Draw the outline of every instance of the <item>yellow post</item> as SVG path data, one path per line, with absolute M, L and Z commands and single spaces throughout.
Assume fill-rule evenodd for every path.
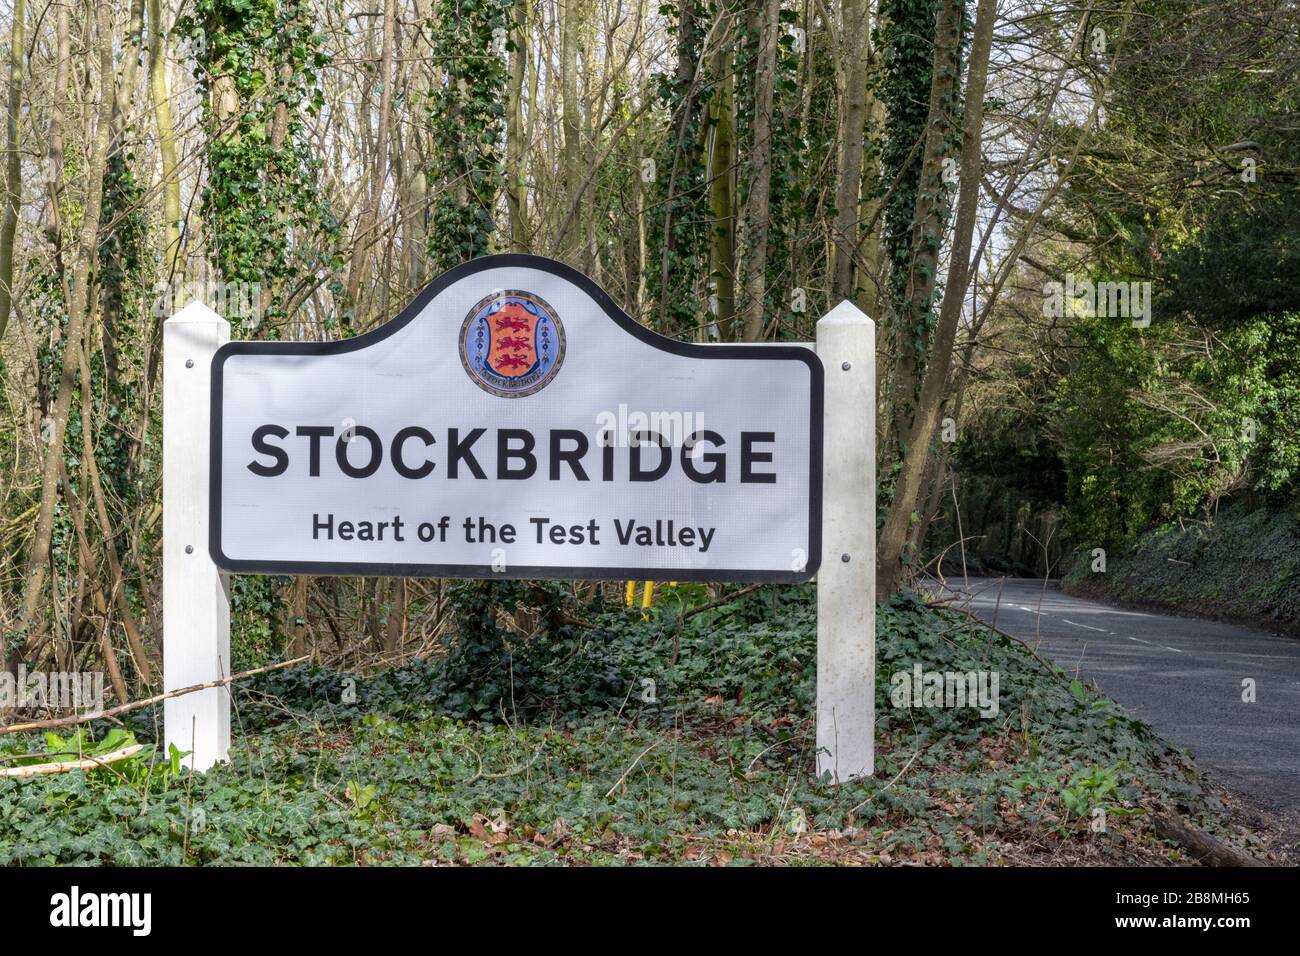
M 633 606 L 637 582 L 633 581 L 629 581 L 626 588 L 625 605 L 629 607 Z

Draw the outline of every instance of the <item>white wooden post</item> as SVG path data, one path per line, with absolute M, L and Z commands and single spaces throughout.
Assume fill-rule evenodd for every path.
M 229 599 L 226 582 L 209 555 L 209 447 L 211 360 L 217 349 L 230 339 L 230 325 L 206 305 L 194 301 L 164 323 L 163 338 L 163 649 L 164 691 L 171 691 L 229 676 Z M 185 763 L 202 772 L 228 757 L 230 737 L 230 689 L 225 686 L 164 700 L 164 741 L 190 753 Z
M 843 301 L 816 324 L 816 350 L 825 368 L 823 481 L 822 560 L 817 577 L 817 666 L 816 737 L 818 776 L 829 771 L 835 783 L 874 773 L 876 461 L 875 456 L 875 327 L 872 319 L 848 301 Z

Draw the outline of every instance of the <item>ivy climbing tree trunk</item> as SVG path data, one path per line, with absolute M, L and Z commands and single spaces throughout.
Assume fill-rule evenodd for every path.
M 895 451 L 912 424 L 921 377 L 926 367 L 927 351 L 932 331 L 933 303 L 937 284 L 938 260 L 947 221 L 949 187 L 944 165 L 951 157 L 960 65 L 960 34 L 964 10 L 963 0 L 937 0 L 935 20 L 935 38 L 920 175 L 917 184 L 912 219 L 908 262 L 903 278 L 903 296 L 899 304 L 894 368 L 892 377 L 891 434 Z
M 701 70 L 700 8 L 698 0 L 682 0 L 677 6 L 676 64 L 672 80 L 662 82 L 661 96 L 671 107 L 671 137 L 667 161 L 661 164 L 658 173 L 663 179 L 662 226 L 654 229 L 656 262 L 647 266 L 652 276 L 652 292 L 658 299 L 657 329 L 665 333 L 682 318 L 693 313 L 682 301 L 685 292 L 680 260 L 694 256 L 693 235 L 682 223 L 686 216 L 698 153 L 697 128 L 699 109 L 697 95 Z
M 504 184 L 502 147 L 506 138 L 505 99 L 508 76 L 505 39 L 509 30 L 510 0 L 491 0 L 463 7 L 454 0 L 439 0 L 435 8 L 439 25 L 433 40 L 433 61 L 441 78 L 430 103 L 431 160 L 429 178 L 442 187 L 434 203 L 428 250 L 435 272 L 488 253 L 496 227 L 495 214 Z
M 980 0 L 976 18 L 961 131 L 958 209 L 943 298 L 933 343 L 910 420 L 900 419 L 902 460 L 878 546 L 878 597 L 885 600 L 899 588 L 909 557 L 906 545 L 940 411 L 970 272 L 972 240 L 977 217 L 982 168 L 981 145 L 983 106 L 996 0 Z M 957 44 L 963 12 L 960 0 L 941 0 L 934 85 L 956 83 L 955 69 L 948 78 L 941 75 L 940 46 L 948 57 Z M 937 192 L 941 175 L 939 163 L 925 163 L 934 180 L 923 173 L 917 208 L 922 207 L 921 192 Z M 944 96 L 931 96 L 931 108 L 953 113 Z M 927 161 L 933 145 L 927 136 Z M 924 232 L 917 233 L 928 248 Z
M 20 145 L 20 116 L 23 91 L 23 63 L 25 39 L 25 0 L 13 0 L 13 16 L 10 34 L 10 49 L 8 77 L 9 93 L 6 112 L 5 173 L 3 208 L 0 212 L 0 339 L 2 339 L 10 319 L 14 276 L 15 238 L 22 195 L 22 175 Z

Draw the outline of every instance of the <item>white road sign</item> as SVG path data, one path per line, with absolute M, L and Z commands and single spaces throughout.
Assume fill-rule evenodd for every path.
M 440 276 L 396 319 L 369 334 L 330 343 L 233 342 L 220 348 L 212 362 L 210 550 L 216 565 L 233 572 L 411 576 L 607 578 L 793 582 L 812 577 L 821 558 L 823 367 L 813 350 L 800 346 L 687 344 L 659 336 L 635 322 L 583 274 L 545 258 L 511 254 L 475 259 Z

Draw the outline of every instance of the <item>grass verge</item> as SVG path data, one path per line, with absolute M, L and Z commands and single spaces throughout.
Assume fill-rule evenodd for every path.
M 361 678 L 304 668 L 270 675 L 238 691 L 238 728 L 231 762 L 203 775 L 176 773 L 163 754 L 147 753 L 98 771 L 0 782 L 0 865 L 81 864 L 622 864 L 626 863 L 1107 864 L 1188 862 L 1152 832 L 1152 813 L 1176 813 L 1223 836 L 1219 811 L 1204 797 L 1188 759 L 1111 702 L 1035 661 L 1020 645 L 959 615 L 904 596 L 878 612 L 877 777 L 837 787 L 814 779 L 815 593 L 809 587 L 769 588 L 684 618 L 683 612 L 708 602 L 701 588 L 679 588 L 645 621 L 639 611 L 585 609 L 586 620 L 543 611 L 537 632 L 525 640 L 478 604 L 466 610 L 464 635 L 445 657 Z M 999 713 L 984 719 L 971 708 L 893 706 L 890 677 L 919 665 L 926 671 L 999 673 Z M 0 753 L 34 753 L 49 746 L 45 739 L 0 738 Z M 146 740 L 158 715 L 140 714 L 130 729 Z
M 1090 560 L 1080 560 L 1063 582 L 1068 593 L 1105 598 L 1113 602 L 1242 623 L 1300 637 L 1300 519 L 1289 511 L 1249 510 L 1236 503 L 1205 522 L 1168 523 L 1145 534 L 1129 553 L 1108 556 L 1105 573 L 1092 573 Z

